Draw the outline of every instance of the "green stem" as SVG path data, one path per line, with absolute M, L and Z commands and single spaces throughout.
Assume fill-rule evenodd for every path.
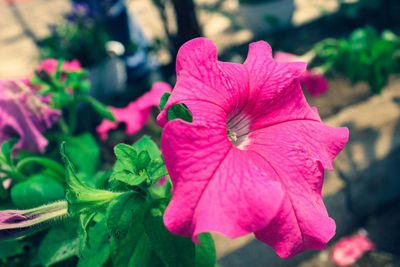
M 77 114 L 76 109 L 76 103 L 74 100 L 74 103 L 70 105 L 69 110 L 69 134 L 72 135 L 74 134 L 76 126 L 76 112 Z M 75 101 L 75 96 L 74 99 Z
M 7 170 L 1 169 L 0 168 L 0 173 L 3 173 L 9 175 L 9 176 L 12 175 L 12 172 Z M 1 180 L 1 176 L 0 178 Z
M 68 134 L 69 132 L 68 126 L 63 117 L 61 116 L 59 120 L 59 124 L 61 129 L 64 134 Z
M 28 179 L 28 177 L 19 172 L 15 170 L 10 170 L 12 171 L 1 169 L 0 168 L 0 173 L 3 173 L 14 179 L 17 179 L 19 181 L 24 181 Z

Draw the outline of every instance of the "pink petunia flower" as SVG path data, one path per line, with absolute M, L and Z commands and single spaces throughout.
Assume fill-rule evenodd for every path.
M 53 74 L 55 71 L 58 64 L 58 60 L 53 58 L 51 58 L 43 60 L 38 68 L 39 72 L 41 70 L 45 70 L 51 74 Z M 71 61 L 64 61 L 63 66 L 62 64 L 61 70 L 66 71 L 80 71 L 82 68 L 78 60 L 73 60 Z
M 109 131 L 118 127 L 118 123 L 122 123 L 122 122 L 126 124 L 126 134 L 133 134 L 140 130 L 146 122 L 150 114 L 151 107 L 158 106 L 161 96 L 166 92 L 170 92 L 171 88 L 169 84 L 162 82 L 157 82 L 153 84 L 151 91 L 146 93 L 135 101 L 130 103 L 126 108 L 120 108 L 110 107 L 117 122 L 116 123 L 106 119 L 96 128 L 96 130 L 102 140 L 106 139 Z
M 375 245 L 371 242 L 367 236 L 367 232 L 364 230 L 362 230 L 353 236 L 340 239 L 334 247 L 332 251 L 332 258 L 335 263 L 339 266 L 347 266 L 355 263 L 359 259 L 360 259 L 365 252 L 375 249 Z
M 271 48 L 266 42 L 257 42 L 250 44 L 248 56 L 244 64 L 218 62 L 216 47 L 209 39 L 197 38 L 186 43 L 179 50 L 176 66 L 177 82 L 164 110 L 158 116 L 157 121 L 163 128 L 161 147 L 167 169 L 172 180 L 174 192 L 170 203 L 165 212 L 164 221 L 167 228 L 174 234 L 192 237 L 197 242 L 197 235 L 203 232 L 218 232 L 232 239 L 253 232 L 256 238 L 273 247 L 281 257 L 290 257 L 307 249 L 322 249 L 335 233 L 335 222 L 328 215 L 322 200 L 321 193 L 325 169 L 332 169 L 332 161 L 348 141 L 348 128 L 332 128 L 323 124 L 315 108 L 309 107 L 302 93 L 298 79 L 306 68 L 306 63 L 280 63 L 273 60 Z M 193 123 L 177 119 L 168 122 L 168 108 L 177 103 L 184 103 L 193 115 Z
M 300 83 L 308 93 L 312 96 L 316 96 L 320 95 L 324 93 L 328 90 L 328 82 L 324 77 L 321 71 L 317 69 L 313 69 L 309 70 L 306 70 L 300 78 Z M 283 52 L 276 52 L 274 57 L 277 62 L 290 62 L 303 61 L 301 58 L 295 55 Z
M 13 137 L 19 137 L 19 141 L 16 143 L 15 148 L 26 150 L 33 152 L 43 152 L 48 142 L 43 136 L 42 134 L 56 122 L 60 115 L 60 111 L 50 108 L 46 103 L 42 102 L 32 89 L 26 86 L 22 82 L 16 81 L 10 81 L 4 80 L 0 82 L 0 144 L 5 141 Z

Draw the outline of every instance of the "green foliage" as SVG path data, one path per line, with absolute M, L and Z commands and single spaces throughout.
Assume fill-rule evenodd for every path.
M 99 148 L 97 143 L 91 134 L 87 133 L 82 134 L 77 136 L 68 136 L 64 137 L 66 154 L 68 154 L 69 158 L 72 163 L 77 169 L 78 172 L 84 174 L 84 176 L 90 177 L 95 174 L 97 167 L 99 163 Z
M 5 259 L 9 257 L 15 256 L 23 253 L 23 243 L 16 240 L 6 240 L 1 242 L 0 243 L 0 261 L 1 263 L 1 259 Z
M 183 104 L 175 104 L 168 108 L 168 120 L 181 119 L 188 122 L 192 122 L 193 118 L 192 114 L 188 108 Z M 163 110 L 171 94 L 172 93 L 167 92 L 162 95 L 159 105 L 160 109 Z
M 163 223 L 162 217 L 168 202 L 165 198 L 160 200 L 153 202 L 146 214 L 144 224 L 146 232 L 153 248 L 160 259 L 161 259 L 165 266 L 194 266 L 195 262 L 195 247 L 191 239 L 179 236 L 176 236 L 169 232 Z
M 82 97 L 82 100 L 90 104 L 95 110 L 102 118 L 107 119 L 114 122 L 116 121 L 114 116 L 112 112 L 102 103 L 90 96 L 84 96 L 86 97 Z
M 160 152 L 156 144 L 148 137 L 144 136 L 132 146 L 129 146 L 125 144 L 120 144 L 115 147 L 114 151 L 117 157 L 117 161 L 114 167 L 114 170 L 111 176 L 111 180 L 117 180 L 132 186 L 139 185 L 145 182 L 148 184 L 154 184 L 159 178 L 168 174 L 164 164 L 164 161 Z
M 104 218 L 98 222 L 92 227 L 88 231 L 89 242 L 88 246 L 85 246 L 83 250 L 78 263 L 77 267 L 95 267 L 102 266 L 108 260 L 110 253 L 110 247 L 109 236 L 108 232 L 105 218 Z
M 168 111 L 168 121 L 173 120 L 178 118 L 188 122 L 192 122 L 193 121 L 193 117 L 191 113 L 187 107 L 182 104 L 175 104 L 171 106 Z
M 200 245 L 196 245 L 195 248 L 196 255 L 195 260 L 195 266 L 198 267 L 210 267 L 215 266 L 216 262 L 216 256 L 215 245 L 212 237 L 211 234 L 207 233 L 203 233 L 198 236 L 200 243 Z
M 134 225 L 142 222 L 144 213 L 146 207 L 146 203 L 144 198 L 140 194 L 133 192 L 128 192 L 119 196 L 110 202 L 106 212 L 107 224 L 108 229 L 113 237 L 119 239 L 124 236 L 128 233 L 130 228 Z
M 316 45 L 315 51 L 320 59 L 324 62 L 326 66 L 332 67 L 337 71 L 344 73 L 353 84 L 360 81 L 366 81 L 374 94 L 379 94 L 386 85 L 391 74 L 399 71 L 399 63 L 396 57 L 400 50 L 400 38 L 389 31 L 384 31 L 380 36 L 375 29 L 371 27 L 365 27 L 352 32 L 349 38 L 336 39 L 328 39 Z
M 65 260 L 69 258 L 77 255 L 77 246 L 79 241 L 79 237 L 77 235 L 77 224 L 68 220 L 66 223 L 53 227 L 46 235 L 41 244 L 38 252 L 39 260 L 43 266 L 50 266 L 54 264 Z
M 66 124 L 61 126 L 65 133 L 74 134 L 76 121 L 76 108 L 79 102 L 88 102 L 98 114 L 103 118 L 115 121 L 115 119 L 111 111 L 102 103 L 88 95 L 90 87 L 90 82 L 87 78 L 87 72 L 83 69 L 79 70 L 67 71 L 63 70 L 61 66 L 64 64 L 62 60 L 60 60 L 54 73 L 50 73 L 45 70 L 36 71 L 34 76 L 30 77 L 30 83 L 39 87 L 38 93 L 41 95 L 50 97 L 50 106 L 56 109 L 63 109 L 68 108 L 69 129 Z M 63 123 L 62 119 L 59 123 Z
M 98 208 L 108 203 L 113 199 L 121 194 L 121 193 L 98 189 L 90 187 L 83 182 L 76 174 L 75 168 L 70 159 L 65 147 L 65 143 L 63 143 L 61 147 L 61 152 L 65 165 L 67 171 L 66 175 L 67 187 L 68 185 L 66 196 L 68 203 L 68 209 L 70 213 L 76 213 L 80 212 L 89 211 L 92 209 Z
M 51 34 L 43 39 L 40 44 L 41 48 L 40 52 L 43 58 L 61 58 L 68 60 L 78 59 L 84 67 L 95 65 L 99 63 L 107 56 L 105 44 L 110 39 L 101 21 L 101 17 L 97 17 L 87 14 L 69 14 L 74 17 L 68 21 L 61 22 L 58 25 L 51 28 Z
M 11 198 L 13 202 L 18 208 L 23 209 L 27 209 L 31 208 L 52 202 L 64 198 L 64 189 L 62 185 L 51 178 L 42 174 L 37 174 L 32 176 L 26 181 L 19 183 L 12 187 L 11 192 Z
M 16 138 L 12 138 L 12 139 L 2 143 L 1 148 L 2 155 L 0 156 L 1 160 L 0 161 L 3 161 L 3 164 L 12 165 L 12 161 L 11 154 L 14 146 L 17 142 L 18 141 Z
M 81 213 L 79 217 L 80 227 L 80 235 L 79 250 L 81 253 L 84 249 L 86 245 L 88 245 L 87 240 L 88 242 L 88 231 L 91 223 L 94 219 L 97 213 L 96 210 L 95 212 L 91 212 Z
M 171 195 L 171 185 L 161 152 L 158 147 L 149 137 L 145 136 L 132 145 L 120 144 L 113 148 L 117 159 L 112 172 L 98 172 L 99 160 L 99 149 L 94 139 L 88 133 L 77 136 L 56 135 L 57 140 L 66 139 L 61 145 L 61 153 L 65 168 L 54 160 L 30 155 L 18 160 L 13 159 L 9 156 L 12 145 L 6 143 L 3 154 L 13 161 L 10 168 L 29 174 L 38 165 L 43 170 L 37 174 L 26 177 L 21 177 L 21 181 L 11 188 L 12 199 L 17 207 L 27 208 L 50 202 L 64 197 L 64 182 L 66 186 L 66 200 L 28 211 L 30 217 L 42 216 L 43 220 L 38 221 L 35 225 L 47 227 L 47 218 L 54 220 L 65 217 L 68 205 L 69 220 L 64 223 L 56 224 L 44 235 L 31 235 L 32 240 L 22 239 L 32 245 L 29 255 L 36 255 L 35 260 L 31 259 L 30 264 L 44 266 L 62 265 L 69 266 L 150 266 L 186 266 L 215 267 L 215 248 L 210 234 L 199 234 L 200 245 L 193 244 L 191 238 L 174 235 L 168 231 L 163 222 L 163 215 Z M 0 243 L 0 249 L 5 244 L 10 246 L 0 251 L 0 258 L 6 258 L 6 262 L 16 256 L 22 259 L 22 255 L 26 255 L 22 242 Z M 168 180 L 162 184 L 156 184 L 159 178 L 166 176 Z M 60 181 L 48 175 L 65 178 Z M 60 217 L 58 213 L 62 207 L 64 214 Z M 22 262 L 18 260 L 16 266 Z
M 171 93 L 169 92 L 167 92 L 163 94 L 160 100 L 159 106 L 160 108 L 160 110 L 163 110 L 164 109 L 166 104 L 168 100 L 171 95 Z

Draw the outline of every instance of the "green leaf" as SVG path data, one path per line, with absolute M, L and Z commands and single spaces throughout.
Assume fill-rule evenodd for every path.
M 68 187 L 67 191 L 66 196 L 68 203 L 68 211 L 71 213 L 75 213 L 85 211 L 93 211 L 93 209 L 100 207 L 105 204 L 110 202 L 113 199 L 122 194 L 120 193 L 98 189 L 90 187 L 81 180 L 76 174 L 74 166 L 68 156 L 65 145 L 67 144 L 63 143 L 61 145 L 61 154 L 65 163 L 66 171 L 66 180 Z
M 148 237 L 145 233 L 142 233 L 142 234 L 137 244 L 133 255 L 129 262 L 129 266 L 148 266 L 152 250 L 152 247 Z
M 105 105 L 93 98 L 89 96 L 85 96 L 83 99 L 83 101 L 85 101 L 92 105 L 92 106 L 100 116 L 113 122 L 117 121 L 116 120 L 113 114 Z
M 77 266 L 80 267 L 95 267 L 102 266 L 108 259 L 110 255 L 110 250 L 109 235 L 107 229 L 106 221 L 107 220 L 103 219 L 90 228 L 88 233 L 89 237 L 89 245 L 84 248 L 83 250 Z
M 169 174 L 165 166 L 165 164 L 162 156 L 159 156 L 161 157 L 155 159 L 150 162 L 147 168 L 147 173 L 150 178 L 153 182 L 153 183 L 157 182 L 158 179 Z
M 77 235 L 77 224 L 70 221 L 66 223 L 61 225 L 57 225 L 50 230 L 45 237 L 41 243 L 38 254 L 40 261 L 43 266 L 49 266 L 56 263 L 60 262 L 69 258 L 77 255 L 77 250 L 79 242 L 79 238 Z
M 81 213 L 79 217 L 80 224 L 81 228 L 81 233 L 80 237 L 79 248 L 80 254 L 81 254 L 87 244 L 88 238 L 88 231 L 90 224 L 93 220 L 97 213 L 98 212 L 89 212 L 87 213 Z
M 65 148 L 70 160 L 73 164 L 79 170 L 77 171 L 85 174 L 85 176 L 90 177 L 94 175 L 96 171 L 97 167 L 99 163 L 99 148 L 96 141 L 91 134 L 87 133 L 82 134 L 77 136 L 69 136 L 65 138 L 64 137 L 66 144 Z
M 147 175 L 141 174 L 136 174 L 126 170 L 117 170 L 113 172 L 110 178 L 110 181 L 114 180 L 118 180 L 123 182 L 129 185 L 133 186 L 138 185 L 142 183 L 148 179 Z
M 195 246 L 191 239 L 192 238 L 178 236 L 174 235 L 168 231 L 163 222 L 163 214 L 168 203 L 168 199 L 160 199 L 152 203 L 145 216 L 144 224 L 145 230 L 149 238 L 151 244 L 155 252 L 166 266 L 194 266 L 195 262 Z
M 135 149 L 133 147 L 126 144 L 118 144 L 118 145 L 114 147 L 114 152 L 119 162 L 120 161 L 124 167 L 132 172 L 133 172 L 137 171 L 136 167 L 137 153 Z
M 34 85 L 40 85 L 44 83 L 37 75 L 33 75 L 29 80 L 30 83 Z
M 159 106 L 160 108 L 160 110 L 163 110 L 164 109 L 166 104 L 168 100 L 171 95 L 171 93 L 169 92 L 167 92 L 163 94 L 160 100 Z
M 195 266 L 198 267 L 214 267 L 216 263 L 216 254 L 215 245 L 212 237 L 211 234 L 207 233 L 203 233 L 198 235 L 198 237 L 200 241 L 200 245 L 195 245 Z
M 22 242 L 18 240 L 3 240 L 5 241 L 0 241 L 0 259 L 5 259 L 5 258 L 10 257 L 21 254 L 24 252 L 23 247 L 24 246 L 23 242 Z
M 52 93 L 50 103 L 51 107 L 52 107 L 56 109 L 61 109 L 68 106 L 72 103 L 74 102 L 73 96 L 63 91 L 59 91 L 57 92 L 53 92 L 53 95 Z
M 114 266 L 142 266 L 134 263 L 132 259 L 139 241 L 139 240 L 144 233 L 143 224 L 135 225 L 131 227 L 131 228 L 124 238 L 120 239 L 112 238 L 111 241 L 111 258 Z
M 55 181 L 51 178 L 41 174 L 37 174 L 32 176 L 26 181 L 19 183 L 12 187 L 11 192 L 11 197 L 13 202 L 18 208 L 23 209 L 27 209 L 35 207 L 55 201 L 64 198 L 64 189 L 62 185 Z
M 141 152 L 143 151 L 147 151 L 149 155 L 151 160 L 150 161 L 146 166 L 147 175 L 152 181 L 154 183 L 161 177 L 167 175 L 168 173 L 165 167 L 164 161 L 160 151 L 157 145 L 147 136 L 143 136 L 140 140 L 136 142 L 133 146 L 136 150 Z M 142 167 L 143 169 L 143 166 L 139 166 Z
M 168 177 L 167 175 L 165 183 L 161 184 L 153 184 L 150 189 L 151 190 L 151 194 L 156 198 L 164 198 L 171 199 L 172 195 L 171 192 L 172 184 L 170 180 L 169 181 Z
M 168 111 L 168 120 L 170 121 L 176 119 L 181 119 L 187 122 L 191 122 L 190 123 L 193 121 L 193 117 L 191 112 L 182 104 L 175 104 L 171 106 Z
M 132 146 L 139 153 L 144 150 L 148 152 L 151 159 L 154 159 L 160 156 L 162 154 L 161 153 L 158 147 L 149 137 L 145 135 Z
M 145 150 L 141 151 L 140 152 L 137 159 L 136 165 L 139 171 L 141 170 L 145 170 L 147 167 L 151 159 L 150 158 L 149 153 Z
M 11 138 L 11 139 L 5 142 L 1 145 L 1 148 L 2 154 L 7 163 L 10 165 L 12 164 L 11 154 L 14 146 L 17 143 L 18 139 L 16 138 Z
M 109 205 L 106 212 L 107 222 L 108 229 L 112 236 L 118 239 L 126 235 L 131 227 L 142 224 L 144 213 L 146 206 L 145 200 L 142 196 L 137 193 L 132 192 L 128 192 L 121 195 L 114 199 Z

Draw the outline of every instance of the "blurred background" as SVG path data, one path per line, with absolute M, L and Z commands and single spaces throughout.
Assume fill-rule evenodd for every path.
M 50 58 L 79 61 L 86 70 L 91 83 L 90 94 L 108 105 L 124 107 L 148 91 L 155 81 L 165 81 L 173 85 L 175 81 L 175 58 L 180 45 L 194 37 L 204 36 L 214 41 L 218 48 L 220 60 L 242 63 L 246 57 L 249 41 L 267 40 L 275 51 L 282 51 L 290 54 L 284 61 L 303 60 L 309 62 L 310 78 L 301 83 L 311 106 L 317 107 L 324 122 L 332 126 L 347 126 L 350 131 L 350 141 L 334 163 L 335 171 L 327 171 L 323 192 L 329 214 L 337 222 L 337 234 L 324 251 L 309 251 L 287 260 L 279 258 L 271 248 L 249 236 L 231 240 L 215 235 L 219 266 L 337 266 L 332 257 L 335 246 L 341 238 L 366 233 L 374 247 L 346 266 L 400 266 L 400 67 L 400 1 L 396 0 L 125 0 L 0 0 L 0 79 L 23 78 L 31 75 L 43 59 Z M 113 145 L 124 140 L 134 141 L 144 133 L 154 132 L 154 119 L 133 136 L 125 136 L 122 126 L 112 132 L 102 156 L 106 160 Z M 90 113 L 81 116 L 81 124 L 94 128 L 100 121 Z M 350 247 L 340 253 L 351 255 L 358 245 L 350 243 Z

